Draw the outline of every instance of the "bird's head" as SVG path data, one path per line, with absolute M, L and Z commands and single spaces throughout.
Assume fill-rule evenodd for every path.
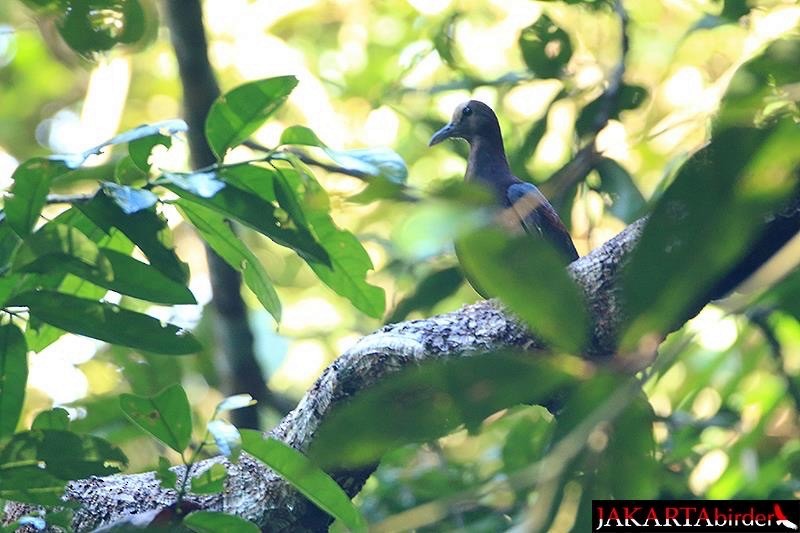
M 488 105 L 476 100 L 471 100 L 457 106 L 450 122 L 434 134 L 429 142 L 429 147 L 437 144 L 448 138 L 462 138 L 471 143 L 478 137 L 500 135 L 499 125 L 496 115 Z

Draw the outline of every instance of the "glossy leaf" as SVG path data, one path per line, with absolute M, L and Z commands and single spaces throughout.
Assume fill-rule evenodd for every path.
M 224 412 L 248 407 L 256 404 L 258 402 L 249 394 L 238 394 L 227 397 L 219 403 L 215 409 L 215 416 Z
M 264 439 L 260 432 L 253 430 L 242 430 L 242 440 L 244 450 L 267 465 L 287 480 L 305 496 L 321 509 L 340 521 L 353 532 L 367 531 L 366 521 L 353 504 L 348 496 L 335 481 L 300 452 L 275 439 Z
M 195 511 L 186 516 L 182 522 L 182 525 L 189 529 L 198 533 L 217 533 L 223 531 L 227 533 L 258 533 L 260 530 L 255 524 L 237 516 L 217 511 Z
M 158 197 L 149 190 L 141 189 L 123 185 L 119 185 L 111 182 L 103 182 L 102 188 L 106 195 L 110 198 L 120 207 L 124 214 L 129 215 L 151 208 L 158 202 Z
M 34 158 L 23 163 L 17 167 L 12 176 L 14 183 L 11 189 L 11 196 L 5 200 L 4 210 L 8 223 L 17 234 L 24 237 L 31 232 L 35 225 L 45 204 L 50 185 L 53 179 L 67 172 L 68 168 L 61 162 L 40 158 Z
M 325 147 L 325 145 L 310 128 L 298 125 L 294 125 L 285 129 L 282 134 L 280 140 L 280 144 L 285 144 L 302 145 L 318 147 Z
M 31 429 L 43 429 L 68 430 L 70 421 L 68 412 L 62 408 L 55 408 L 43 411 L 37 414 L 31 426 Z
M 582 366 L 574 359 L 536 359 L 505 353 L 494 353 L 447 361 L 439 361 L 409 368 L 362 393 L 334 411 L 321 427 L 310 452 L 311 457 L 327 468 L 355 468 L 376 462 L 388 451 L 408 443 L 428 441 L 447 434 L 462 424 L 475 429 L 488 415 L 520 403 L 533 404 L 551 399 L 556 391 L 582 378 Z M 362 424 L 362 420 L 370 420 L 371 424 Z
M 240 455 L 242 446 L 240 433 L 234 425 L 222 420 L 213 420 L 208 423 L 208 430 L 221 454 L 228 458 L 231 462 L 236 463 Z
M 170 190 L 188 201 L 210 208 L 222 214 L 230 217 L 252 228 L 268 237 L 278 244 L 285 246 L 321 262 L 329 262 L 326 251 L 307 229 L 282 224 L 277 215 L 275 206 L 253 194 L 232 186 L 225 187 L 211 197 L 207 198 L 199 196 L 184 188 L 174 183 L 162 184 Z
M 572 45 L 569 35 L 552 21 L 547 15 L 542 14 L 536 22 L 524 29 L 520 35 L 519 44 L 525 62 L 529 69 L 539 78 L 553 78 L 558 77 L 572 56 Z
M 212 106 L 206 119 L 205 132 L 210 147 L 219 160 L 223 159 L 227 151 L 243 142 L 262 125 L 271 114 L 281 105 L 299 82 L 294 76 L 281 76 L 254 81 L 243 84 L 221 96 Z
M 397 153 L 388 148 L 377 147 L 373 148 L 346 150 L 335 150 L 329 149 L 325 152 L 337 163 L 343 167 L 352 170 L 361 172 L 369 176 L 386 179 L 395 183 L 402 184 L 406 182 L 408 171 L 404 161 Z
M 87 55 L 108 50 L 118 44 L 132 44 L 144 38 L 146 26 L 145 12 L 138 0 L 128 0 L 111 4 L 97 0 L 86 1 L 69 3 L 69 9 L 65 10 L 63 18 L 59 21 L 58 29 L 65 42 L 74 50 L 80 54 Z M 98 10 L 103 10 L 102 16 L 98 15 Z
M 211 494 L 223 492 L 225 481 L 227 478 L 227 471 L 224 465 L 217 463 L 191 479 L 191 485 L 190 492 L 197 494 Z
M 221 257 L 230 265 L 241 273 L 246 284 L 264 307 L 278 322 L 281 317 L 281 303 L 272 283 L 257 257 L 237 237 L 220 214 L 199 204 L 180 199 L 178 205 L 181 211 L 200 233 L 204 241 Z
M 617 162 L 608 158 L 602 158 L 595 167 L 601 179 L 601 190 L 610 196 L 611 204 L 609 210 L 615 216 L 624 222 L 631 223 L 643 214 L 646 204 L 644 198 L 628 172 Z
M 367 283 L 366 279 L 367 271 L 374 269 L 371 260 L 361 244 L 353 234 L 337 227 L 328 214 L 317 212 L 308 214 L 310 225 L 330 258 L 331 267 L 310 257 L 303 257 L 311 268 L 322 281 L 340 295 L 348 299 L 357 308 L 369 316 L 380 318 L 385 311 L 385 294 L 382 288 Z
M 460 238 L 457 243 L 459 259 L 469 279 L 474 281 L 483 291 L 502 300 L 509 308 L 529 325 L 534 332 L 555 348 L 575 354 L 580 353 L 587 339 L 588 316 L 584 300 L 577 287 L 569 276 L 557 251 L 542 239 L 533 238 L 527 234 L 513 237 L 501 230 L 493 228 L 483 228 L 471 232 Z
M 14 433 L 20 417 L 24 400 L 28 374 L 27 349 L 25 339 L 21 331 L 16 325 L 9 323 L 0 326 L 0 438 Z
M 180 355 L 198 352 L 201 347 L 197 340 L 187 331 L 172 324 L 164 324 L 150 316 L 125 309 L 113 304 L 80 298 L 55 291 L 43 290 L 32 292 L 27 292 L 14 297 L 13 305 L 28 307 L 31 317 L 52 325 L 63 330 L 112 343 L 162 354 Z
M 138 426 L 178 453 L 182 453 L 188 446 L 190 441 L 192 428 L 191 408 L 185 392 L 180 385 L 174 384 L 153 397 L 143 397 L 131 394 L 120 394 L 120 405 L 124 413 Z
M 138 246 L 148 259 L 151 265 L 168 277 L 180 283 L 186 283 L 188 279 L 188 267 L 176 255 L 174 249 L 164 242 L 170 233 L 165 221 L 152 210 L 144 210 L 128 215 L 123 212 L 117 204 L 102 192 L 98 192 L 90 202 L 77 206 L 80 211 L 105 232 L 110 235 L 114 228 L 118 229 L 129 239 Z
M 211 198 L 225 187 L 225 183 L 219 179 L 215 173 L 211 172 L 196 172 L 191 174 L 175 173 L 165 173 L 154 183 L 161 184 L 173 184 L 192 194 L 202 198 Z

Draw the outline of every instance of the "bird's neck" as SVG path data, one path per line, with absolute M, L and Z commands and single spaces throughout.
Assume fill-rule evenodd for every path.
M 502 139 L 499 135 L 487 137 L 477 137 L 470 140 L 470 149 L 465 178 L 469 182 L 476 182 L 488 187 L 502 196 L 507 186 L 517 181 L 512 174 L 506 157 Z

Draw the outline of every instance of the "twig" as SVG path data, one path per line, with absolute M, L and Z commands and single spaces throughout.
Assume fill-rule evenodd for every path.
M 46 204 L 77 204 L 89 202 L 94 196 L 94 194 L 84 193 L 78 193 L 74 194 L 48 194 L 46 198 Z

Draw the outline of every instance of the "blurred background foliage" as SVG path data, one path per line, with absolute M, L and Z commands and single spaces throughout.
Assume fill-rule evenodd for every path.
M 540 185 L 560 211 L 583 255 L 644 214 L 671 182 L 681 164 L 709 140 L 711 120 L 735 69 L 770 41 L 797 30 L 800 10 L 794 1 L 725 2 L 710 0 L 627 2 L 629 47 L 618 111 L 597 136 L 596 148 L 606 159 L 579 184 L 550 178 L 575 156 L 594 126 L 593 105 L 620 62 L 620 23 L 606 2 L 503 0 L 297 0 L 205 0 L 204 5 L 210 56 L 224 92 L 248 80 L 292 74 L 300 81 L 280 113 L 252 136 L 260 145 L 276 146 L 284 128 L 303 123 L 335 150 L 389 145 L 408 162 L 408 185 L 424 194 L 440 191 L 463 175 L 465 146 L 429 149 L 426 142 L 460 101 L 475 97 L 492 105 L 499 115 L 512 168 L 518 176 Z M 408 526 L 489 531 L 542 519 L 558 532 L 576 527 L 575 516 L 586 511 L 587 495 L 647 498 L 797 497 L 800 492 L 798 424 L 800 356 L 800 276 L 790 273 L 800 257 L 795 244 L 735 295 L 710 305 L 663 344 L 658 362 L 641 376 L 645 390 L 614 421 L 613 433 L 602 426 L 572 435 L 569 414 L 559 423 L 542 407 L 515 407 L 429 444 L 406 446 L 389 453 L 356 500 L 368 519 L 389 530 Z M 84 151 L 122 130 L 181 115 L 177 67 L 157 2 L 141 0 L 114 48 L 92 41 L 60 16 L 63 1 L 0 2 L 0 186 L 7 188 L 18 163 L 34 156 Z M 210 288 L 201 241 L 177 217 L 170 219 L 179 256 L 191 266 L 190 287 L 200 305 L 169 308 L 170 321 L 191 326 L 206 348 L 199 357 L 170 359 L 67 334 L 30 358 L 30 379 L 21 427 L 29 427 L 35 414 L 56 404 L 69 407 L 72 429 L 100 435 L 123 448 L 134 471 L 154 467 L 154 456 L 168 453 L 128 424 L 112 396 L 124 391 L 151 395 L 178 381 L 185 386 L 196 414 L 209 413 L 221 398 L 212 360 Z M 449 311 L 479 298 L 461 279 L 450 247 L 457 218 L 451 205 L 435 200 L 413 203 L 374 199 L 383 193 L 358 179 L 320 170 L 316 174 L 329 193 L 335 221 L 358 235 L 376 267 L 368 280 L 386 290 L 386 320 L 391 322 Z M 284 305 L 280 326 L 244 288 L 259 359 L 271 389 L 296 400 L 334 357 L 385 321 L 367 316 L 322 286 L 297 256 L 246 229 L 241 236 L 267 268 Z M 609 377 L 582 382 L 565 411 L 580 420 L 612 397 L 624 381 Z M 553 456 L 551 445 L 569 433 L 583 444 L 579 452 L 567 452 L 554 475 L 534 474 L 530 466 Z M 157 148 L 155 166 L 165 170 L 187 170 L 188 147 L 179 138 L 169 150 Z M 61 181 L 55 193 L 93 191 L 95 183 Z M 91 160 L 98 177 L 107 173 L 117 154 L 110 152 Z M 251 149 L 240 145 L 229 155 L 229 162 L 254 157 Z M 280 414 L 263 408 L 264 428 L 272 425 Z M 44 216 L 54 218 L 63 207 L 47 206 Z

